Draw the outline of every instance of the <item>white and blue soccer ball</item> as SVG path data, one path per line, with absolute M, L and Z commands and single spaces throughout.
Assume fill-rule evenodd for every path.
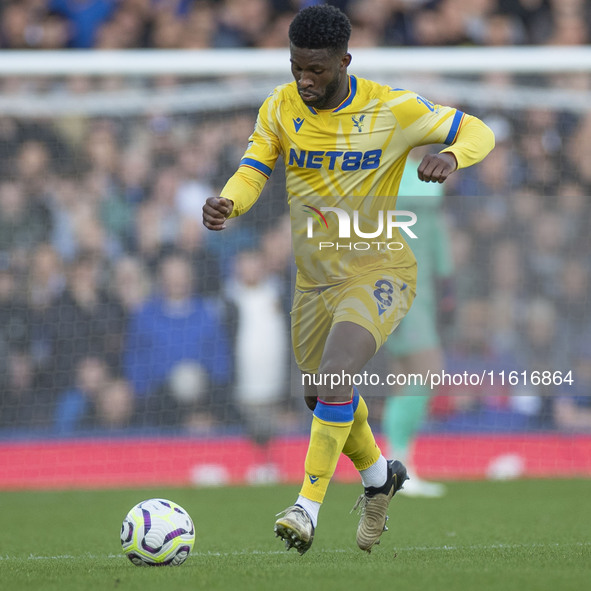
M 155 498 L 140 502 L 131 509 L 123 521 L 121 529 L 121 538 L 122 550 L 132 563 L 137 566 L 177 566 L 183 563 L 189 555 L 193 547 L 195 539 L 195 529 L 192 519 L 184 509 L 174 502 L 164 499 Z

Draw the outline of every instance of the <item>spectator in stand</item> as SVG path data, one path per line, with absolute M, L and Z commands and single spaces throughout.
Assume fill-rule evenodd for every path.
M 567 244 L 568 252 L 578 253 L 590 251 L 591 243 L 587 229 L 589 226 L 589 220 L 591 213 L 591 208 L 583 186 L 575 177 L 571 180 L 564 181 L 558 186 L 557 195 L 558 200 L 556 206 L 564 218 L 566 227 L 564 232 L 568 235 Z
M 544 199 L 537 190 L 527 187 L 522 187 L 514 193 L 508 204 L 509 209 L 507 223 L 507 231 L 509 235 L 518 239 L 520 247 L 521 256 L 524 257 L 524 244 L 530 237 L 532 221 L 538 215 L 540 208 L 540 202 Z
M 47 426 L 49 417 L 50 407 L 39 393 L 36 381 L 37 376 L 32 357 L 26 349 L 14 348 L 6 356 L 4 360 L 6 366 L 0 378 L 0 428 L 13 429 L 34 428 L 39 429 Z
M 562 287 L 557 279 L 563 268 L 566 242 L 569 237 L 565 233 L 566 223 L 561 212 L 542 210 L 537 216 L 530 221 L 530 239 L 525 247 L 525 260 L 531 293 L 550 299 L 559 298 L 562 291 Z
M 433 47 L 445 45 L 446 37 L 446 31 L 441 27 L 439 15 L 434 5 L 428 9 L 422 10 L 418 10 L 411 16 L 409 28 L 409 45 L 413 46 L 428 47 Z
M 149 274 L 143 262 L 140 258 L 129 255 L 126 255 L 117 260 L 112 269 L 112 277 L 110 283 L 112 290 L 112 297 L 118 302 L 122 309 L 127 321 L 131 315 L 137 312 L 144 304 L 150 295 L 151 289 L 151 283 Z
M 353 29 L 359 29 L 358 38 L 362 35 L 374 40 L 376 45 L 398 45 L 403 44 L 399 31 L 392 30 L 395 19 L 394 10 L 391 3 L 387 0 L 354 0 L 348 7 L 351 20 L 354 24 Z
M 111 260 L 120 255 L 122 247 L 114 233 L 109 234 L 107 230 L 99 217 L 100 208 L 88 202 L 79 206 L 74 222 L 74 235 L 76 242 L 76 252 L 90 254 L 100 259 Z
M 123 202 L 131 206 L 135 207 L 147 199 L 151 179 L 150 160 L 150 156 L 147 150 L 135 147 L 127 149 L 119 160 L 119 166 L 117 178 L 118 189 Z
M 587 150 L 591 149 L 591 113 L 581 116 L 573 133 L 567 141 L 566 150 L 568 163 L 574 170 L 580 179 L 587 187 L 591 185 L 591 167 L 589 167 L 585 154 Z
M 240 253 L 235 260 L 234 273 L 225 286 L 226 296 L 237 308 L 237 327 L 235 351 L 235 394 L 237 403 L 246 420 L 246 427 L 251 437 L 257 442 L 265 444 L 274 436 L 273 426 L 277 424 L 279 405 L 285 398 L 287 379 L 289 354 L 288 332 L 285 324 L 280 289 L 267 270 L 263 253 L 259 250 L 248 250 Z
M 203 225 L 199 220 L 189 217 L 184 217 L 181 221 L 178 235 L 175 244 L 175 249 L 184 255 L 190 261 L 195 275 L 198 279 L 195 289 L 197 294 L 204 297 L 216 298 L 220 296 L 221 288 L 220 263 L 216 254 L 207 248 Z
M 49 308 L 64 291 L 66 281 L 63 266 L 63 261 L 55 249 L 49 243 L 41 243 L 32 254 L 30 260 L 30 264 L 27 282 L 28 301 L 32 309 L 41 311 Z
M 560 394 L 553 402 L 554 420 L 555 426 L 568 433 L 585 432 L 591 432 L 591 342 L 588 337 L 591 333 L 587 332 L 576 344 L 576 350 L 573 356 L 572 374 L 565 374 L 566 378 L 558 389 Z
M 213 48 L 256 47 L 263 39 L 271 16 L 269 0 L 250 0 L 246 3 L 242 0 L 223 0 L 220 10 L 217 29 L 213 37 Z
M 59 395 L 57 402 L 53 419 L 53 428 L 58 434 L 63 436 L 84 434 L 99 430 L 106 430 L 111 431 L 121 429 L 132 425 L 134 402 L 133 392 L 128 382 L 122 378 L 112 377 L 105 360 L 99 357 L 89 357 L 79 360 L 76 369 L 76 382 Z
M 9 179 L 5 178 L 0 181 L 0 254 L 21 270 L 26 271 L 29 253 L 39 244 L 46 241 L 51 230 L 46 210 L 28 198 L 24 185 L 20 179 Z
M 47 328 L 49 315 L 53 313 L 55 304 L 62 296 L 66 287 L 66 279 L 63 260 L 52 246 L 43 243 L 32 253 L 27 276 L 27 295 L 26 300 L 30 339 L 30 350 L 36 373 L 36 386 L 41 397 L 45 399 L 50 403 L 54 394 L 53 383 L 53 346 L 50 332 Z M 19 308 L 13 307 L 13 312 Z
M 95 402 L 100 392 L 106 385 L 110 377 L 108 366 L 104 359 L 99 356 L 80 357 L 75 365 L 73 374 L 74 380 L 64 391 L 60 393 L 57 399 L 54 420 L 54 427 L 59 435 L 70 435 L 85 430 L 89 430 L 96 426 L 96 415 Z
M 18 1 L 7 1 L 0 11 L 0 45 L 12 49 L 98 48 L 111 49 L 154 48 L 267 47 L 279 46 L 279 33 L 298 10 L 320 0 L 62 0 Z M 430 46 L 475 44 L 480 45 L 551 44 L 558 45 L 585 45 L 589 39 L 589 5 L 582 0 L 407 0 L 402 2 L 389 0 L 332 0 L 334 4 L 349 14 L 358 32 L 354 46 L 402 46 L 409 45 Z
M 181 47 L 185 49 L 207 49 L 212 47 L 216 26 L 216 11 L 213 2 L 206 0 L 196 0 L 190 8 L 189 14 L 185 18 L 185 26 L 181 43 Z
M 567 360 L 566 367 L 572 367 L 581 351 L 580 347 L 585 338 L 591 334 L 591 316 L 589 312 L 589 294 L 590 282 L 588 262 L 579 255 L 565 261 L 558 279 L 561 285 L 561 291 L 554 300 L 554 304 L 557 310 L 560 310 L 560 329 L 564 334 L 567 347 Z
M 14 1 L 7 4 L 2 13 L 1 32 L 2 46 L 11 49 L 22 49 L 27 48 L 26 33 L 28 22 L 28 14 L 27 7 L 21 2 Z
M 213 164 L 211 152 L 215 148 L 202 141 L 195 141 L 188 142 L 179 148 L 178 169 L 179 184 L 176 194 L 176 206 L 181 216 L 201 220 L 201 210 L 207 198 L 215 192 L 213 188 L 206 180 L 207 171 Z
M 519 323 L 528 305 L 527 285 L 522 253 L 519 242 L 515 239 L 504 239 L 493 245 L 489 264 L 490 282 L 488 289 L 491 309 L 495 321 L 491 327 L 491 335 L 490 342 L 494 349 L 502 354 L 512 355 L 516 353 L 519 342 Z
M 553 14 L 552 23 L 553 27 L 551 35 L 547 40 L 547 44 L 562 45 L 585 45 L 589 40 L 589 34 L 588 23 L 591 11 L 587 0 L 550 0 Z
M 64 16 L 69 20 L 71 27 L 71 32 L 69 46 L 78 49 L 87 49 L 92 48 L 95 44 L 96 34 L 100 26 L 111 17 L 119 0 L 50 0 L 49 5 L 50 9 L 56 13 Z
M 120 366 L 124 326 L 124 316 L 119 304 L 102 291 L 100 283 L 101 263 L 96 257 L 83 253 L 68 268 L 67 289 L 60 298 L 56 300 L 45 316 L 45 328 L 51 348 L 51 362 L 49 366 L 50 375 L 45 377 L 51 381 L 55 393 L 62 391 L 75 382 L 75 368 L 80 360 L 89 357 L 96 357 L 106 360 L 112 373 L 118 372 Z
M 567 336 L 564 331 L 563 325 L 558 320 L 557 310 L 550 300 L 539 296 L 530 300 L 526 313 L 521 342 L 517 349 L 520 365 L 529 372 L 559 371 L 563 373 L 573 368 L 569 366 Z M 536 411 L 540 426 L 551 427 L 551 414 L 552 400 L 560 391 L 558 387 L 552 383 L 546 384 L 542 383 L 538 384 L 527 384 L 531 395 L 538 397 L 538 407 Z
M 525 44 L 539 44 L 544 42 L 550 34 L 552 24 L 552 18 L 550 4 L 549 0 L 498 0 L 498 8 L 499 12 L 515 16 L 523 27 L 525 34 Z
M 151 38 L 151 44 L 156 49 L 174 49 L 179 47 L 179 42 L 183 35 L 184 29 L 184 23 L 172 13 L 164 12 L 157 15 L 154 20 Z
M 154 270 L 164 249 L 170 248 L 174 245 L 180 231 L 181 219 L 177 204 L 178 189 L 180 181 L 177 168 L 172 166 L 160 170 L 156 175 L 153 188 L 149 199 L 140 205 L 137 211 L 135 219 L 135 237 L 138 254 L 145 259 L 150 269 Z
M 525 40 L 525 31 L 519 20 L 511 15 L 497 12 L 493 14 L 481 24 L 481 29 L 475 37 L 475 41 L 481 45 L 490 46 L 510 46 L 522 44 Z
M 14 271 L 10 266 L 6 256 L 1 256 L 0 261 L 0 376 L 7 371 L 9 353 L 16 350 L 27 350 L 30 340 L 29 311 L 24 299 L 19 292 L 18 279 Z
M 195 414 L 205 415 L 205 409 L 210 408 L 215 411 L 218 419 L 223 418 L 232 378 L 232 350 L 227 331 L 214 304 L 194 294 L 194 279 L 190 263 L 184 256 L 174 253 L 164 256 L 159 265 L 159 292 L 132 315 L 126 342 L 124 360 L 126 376 L 133 385 L 138 404 L 147 422 L 177 425 L 192 419 Z M 194 396 L 184 390 L 184 386 L 179 387 L 175 378 L 180 372 L 182 384 L 195 383 Z M 207 379 L 205 390 L 198 383 L 204 374 Z M 209 415 L 206 420 L 214 420 Z
M 496 320 L 488 300 L 483 298 L 465 300 L 458 308 L 458 320 L 454 337 L 446 352 L 445 370 L 449 376 L 462 374 L 484 376 L 478 383 L 472 381 L 468 383 L 463 381 L 461 385 L 445 384 L 439 388 L 439 394 L 434 401 L 433 408 L 434 414 L 439 417 L 444 429 L 466 431 L 494 431 L 524 429 L 537 424 L 535 415 L 539 410 L 536 397 L 517 396 L 515 394 L 527 394 L 519 391 L 505 380 L 504 385 L 499 382 L 499 373 L 504 372 L 506 377 L 511 371 L 520 371 L 525 367 L 518 363 L 513 352 L 500 352 L 495 350 L 491 342 L 491 330 Z M 526 402 L 520 406 L 514 404 L 514 400 Z
M 147 32 L 150 22 L 149 14 L 146 9 L 142 10 L 138 3 L 133 1 L 118 2 L 116 11 L 112 14 L 110 19 L 101 25 L 97 32 L 95 47 L 103 49 L 133 49 L 147 47 Z
M 276 285 L 281 296 L 282 306 L 287 318 L 291 309 L 291 292 L 290 285 L 295 279 L 295 267 L 292 254 L 291 227 L 290 219 L 288 214 L 284 214 L 275 225 L 266 230 L 261 239 L 260 248 L 264 256 L 267 272 Z
M 134 406 L 135 400 L 132 386 L 126 379 L 118 377 L 108 381 L 106 385 L 100 391 L 98 396 L 95 401 L 96 415 L 99 428 L 111 431 L 124 429 L 134 425 Z
M 48 9 L 46 0 L 35 1 L 27 0 L 17 1 L 15 0 L 4 2 L 0 20 L 0 46 L 9 49 L 61 49 L 65 47 L 68 41 L 69 23 L 63 16 Z
M 548 109 L 532 108 L 525 111 L 522 123 L 522 131 L 519 138 L 518 151 L 522 160 L 521 164 L 524 170 L 524 179 L 529 187 L 534 187 L 543 194 L 550 194 L 555 193 L 559 182 L 563 159 L 562 153 L 563 147 L 563 142 L 559 128 L 559 117 L 557 112 Z

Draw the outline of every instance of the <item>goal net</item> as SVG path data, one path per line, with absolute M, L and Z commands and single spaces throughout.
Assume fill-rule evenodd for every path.
M 302 399 L 302 384 L 290 354 L 289 319 L 293 272 L 283 168 L 278 165 L 254 209 L 217 234 L 204 230 L 200 211 L 207 197 L 217 195 L 242 158 L 260 104 L 276 85 L 291 81 L 286 51 L 242 50 L 238 51 L 171 51 L 6 53 L 0 63 L 0 389 L 0 488 L 287 481 L 299 481 L 310 418 Z M 591 139 L 589 108 L 591 53 L 587 48 L 354 50 L 350 72 L 396 87 L 412 89 L 434 103 L 453 105 L 484 120 L 495 131 L 497 147 L 481 165 L 457 173 L 445 184 L 445 196 L 437 214 L 447 222 L 454 270 L 444 292 L 438 292 L 444 371 L 426 378 L 431 397 L 429 416 L 416 443 L 415 462 L 425 476 L 448 478 L 591 474 L 591 318 L 589 303 L 589 239 L 591 171 L 586 161 Z M 364 390 L 375 430 L 379 432 L 385 398 L 400 392 L 411 376 L 393 373 L 393 360 L 382 350 L 367 370 L 380 377 Z M 351 477 L 350 466 L 339 466 L 339 476 Z

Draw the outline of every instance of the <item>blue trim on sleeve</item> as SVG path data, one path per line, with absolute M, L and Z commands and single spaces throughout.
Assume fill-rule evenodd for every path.
M 314 411 L 314 416 L 323 421 L 334 423 L 351 423 L 354 419 L 353 405 L 352 400 L 347 403 L 333 404 L 328 404 L 318 399 L 316 407 Z
M 272 174 L 272 169 L 264 164 L 254 159 L 250 158 L 244 158 L 240 161 L 240 165 L 244 165 L 249 166 L 257 170 L 263 174 L 268 177 Z
M 337 112 L 345 108 L 350 105 L 355 97 L 357 89 L 357 80 L 354 75 L 350 75 L 350 90 L 349 95 L 343 103 L 336 108 L 333 112 Z
M 459 127 L 461 121 L 464 114 L 461 110 L 457 110 L 453 118 L 450 130 L 444 142 L 447 145 L 451 145 L 454 141 L 456 137 Z

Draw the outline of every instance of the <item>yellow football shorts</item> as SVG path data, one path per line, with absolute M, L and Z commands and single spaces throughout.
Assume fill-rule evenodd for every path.
M 333 325 L 339 322 L 348 321 L 366 328 L 375 338 L 377 351 L 395 329 L 411 307 L 415 295 L 416 277 L 416 266 L 403 269 L 385 269 L 361 275 L 331 286 L 303 291 L 296 287 L 291 314 L 292 340 L 296 363 L 302 372 L 317 374 L 328 335 Z

